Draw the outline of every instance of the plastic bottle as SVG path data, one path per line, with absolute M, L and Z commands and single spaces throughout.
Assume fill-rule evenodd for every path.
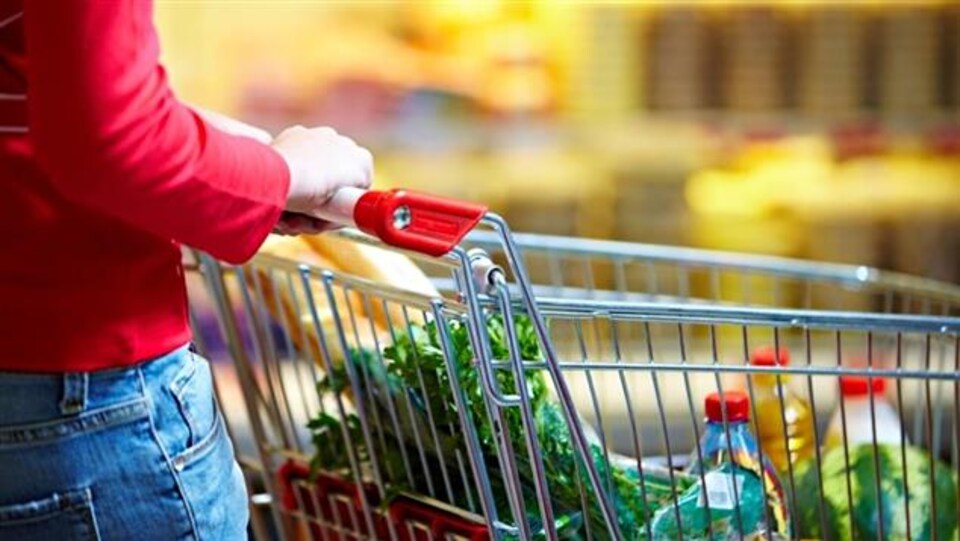
M 886 380 L 878 377 L 869 378 L 858 376 L 842 376 L 840 380 L 841 396 L 843 403 L 843 411 L 839 406 L 835 411 L 828 428 L 825 445 L 828 449 L 843 444 L 844 440 L 843 426 L 841 415 L 845 413 L 846 442 L 848 446 L 874 443 L 873 426 L 874 418 L 876 423 L 876 443 L 900 445 L 902 429 L 899 415 L 885 397 Z M 873 407 L 870 399 L 871 389 L 873 397 Z
M 732 391 L 721 394 L 715 393 L 708 395 L 705 402 L 706 424 L 699 446 L 699 451 L 694 452 L 686 472 L 696 477 L 696 483 L 677 498 L 676 505 L 668 505 L 658 510 L 651 524 L 655 540 L 686 538 L 738 539 L 756 534 L 790 537 L 790 518 L 781 482 L 769 461 L 760 461 L 756 441 L 749 427 L 750 400 L 744 392 Z
M 817 443 L 813 419 L 809 403 L 788 388 L 789 375 L 777 376 L 773 374 L 753 374 L 751 378 L 757 414 L 756 431 L 764 456 L 768 457 L 780 475 L 787 475 L 791 461 L 795 465 L 800 461 L 814 455 Z M 765 347 L 755 350 L 751 360 L 751 365 L 768 367 L 788 366 L 790 362 L 789 350 L 782 348 Z
M 706 425 L 699 444 L 700 450 L 693 453 L 686 469 L 690 473 L 698 474 L 710 471 L 728 462 L 740 463 L 743 459 L 750 463 L 759 461 L 756 442 L 748 426 L 750 407 L 750 400 L 744 392 L 732 391 L 721 394 L 713 392 L 705 398 Z M 726 423 L 724 423 L 724 407 L 726 411 Z

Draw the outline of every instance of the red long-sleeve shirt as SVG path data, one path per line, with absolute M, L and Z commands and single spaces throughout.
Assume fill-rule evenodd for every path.
M 274 149 L 250 139 L 228 135 L 207 124 L 173 96 L 161 65 L 150 0 L 0 0 L 0 371 L 56 372 L 93 370 L 126 365 L 157 356 L 187 342 L 190 338 L 180 242 L 235 263 L 253 255 L 278 219 L 289 185 L 289 169 Z

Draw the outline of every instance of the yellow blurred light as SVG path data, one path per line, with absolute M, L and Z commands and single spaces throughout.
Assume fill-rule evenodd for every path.
M 435 0 L 428 4 L 427 8 L 431 14 L 438 22 L 453 23 L 475 23 L 488 21 L 494 19 L 500 12 L 502 3 L 498 0 Z
M 900 7 L 916 7 L 949 5 L 956 0 L 621 0 L 615 4 L 655 7 L 673 7 L 677 6 L 710 8 L 715 7 L 723 8 L 728 7 L 792 7 L 843 6 L 867 8 Z

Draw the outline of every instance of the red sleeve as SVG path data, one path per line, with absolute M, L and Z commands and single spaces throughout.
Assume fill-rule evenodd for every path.
M 256 251 L 279 218 L 289 187 L 289 170 L 277 151 L 252 139 L 229 135 L 212 127 L 174 97 L 160 63 L 158 40 L 152 20 L 152 0 L 25 0 L 25 19 L 28 65 L 29 129 L 37 157 L 63 196 L 159 236 L 187 244 L 231 262 L 245 261 Z

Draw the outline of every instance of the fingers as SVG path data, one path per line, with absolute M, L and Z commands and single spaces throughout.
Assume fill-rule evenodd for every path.
M 281 217 L 280 221 L 274 227 L 273 232 L 285 236 L 294 236 L 301 235 L 318 234 L 338 229 L 343 226 L 323 220 L 300 214 L 288 212 L 284 212 Z
M 327 127 L 308 128 L 294 126 L 285 130 L 273 141 L 272 145 L 286 161 L 290 171 L 290 186 L 285 209 L 314 216 L 338 189 L 349 187 L 367 189 L 372 185 L 374 176 L 374 160 L 370 151 L 358 145 L 353 139 L 337 133 L 334 129 Z
M 334 129 L 327 127 L 316 128 L 323 133 L 337 137 L 343 145 L 349 148 L 358 164 L 362 175 L 348 185 L 364 189 L 369 188 L 372 184 L 374 174 L 374 159 L 372 153 L 367 149 L 357 144 L 355 140 L 348 136 L 339 134 Z
M 354 187 L 368 189 L 372 184 L 374 176 L 374 161 L 372 153 L 368 149 L 358 146 L 357 148 L 365 175 Z
M 363 175 L 350 185 L 354 187 L 365 189 L 369 188 L 372 184 L 374 173 L 374 159 L 372 153 L 367 149 L 357 144 L 352 138 L 345 136 L 341 136 L 352 148 L 358 162 Z

